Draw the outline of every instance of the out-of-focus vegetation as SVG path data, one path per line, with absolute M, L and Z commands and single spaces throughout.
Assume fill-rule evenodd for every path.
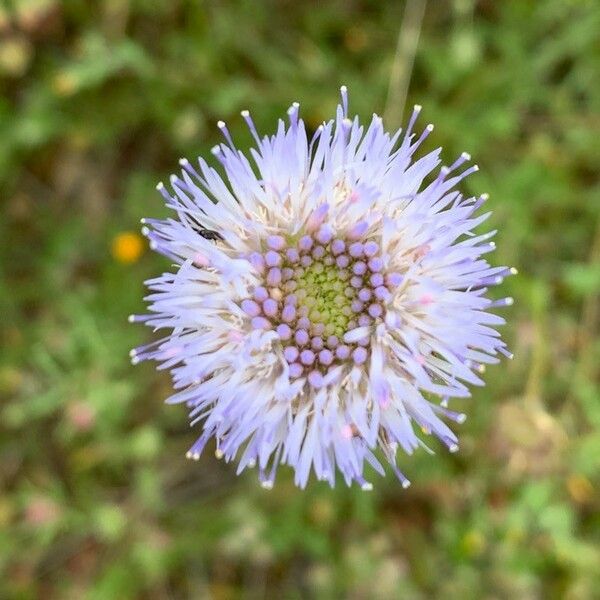
M 169 598 L 543 598 L 592 599 L 600 594 L 600 382 L 600 182 L 600 6 L 595 0 L 458 0 L 427 3 L 407 101 L 424 105 L 422 123 L 436 123 L 432 143 L 443 145 L 446 162 L 468 149 L 482 169 L 466 183 L 466 192 L 490 191 L 491 227 L 499 229 L 494 263 L 516 265 L 521 274 L 505 283 L 503 292 L 516 297 L 505 332 L 516 359 L 488 370 L 486 387 L 457 405 L 471 417 L 460 429 L 462 452 L 400 459 L 414 486 L 404 492 L 394 478 L 378 479 L 373 493 L 315 483 L 298 492 L 284 468 L 273 491 L 261 490 L 252 471 L 236 479 L 233 467 L 217 461 L 209 450 L 198 464 L 183 459 L 194 438 L 184 409 L 164 407 L 171 383 L 151 365 L 130 366 L 127 350 L 149 338 L 151 332 L 126 323 L 128 313 L 143 311 L 143 279 L 170 267 L 167 261 L 150 253 L 137 233 L 140 217 L 165 215 L 154 184 L 176 169 L 178 157 L 206 154 L 219 137 L 214 121 L 226 118 L 234 135 L 250 143 L 238 111 L 249 107 L 262 131 L 271 131 L 291 101 L 298 100 L 311 128 L 332 114 L 342 82 L 350 88 L 352 110 L 364 117 L 384 110 L 403 10 L 402 1 L 334 0 L 328 2 L 157 0 L 7 0 L 0 9 L 0 331 L 2 338 L 0 365 L 0 598 Z

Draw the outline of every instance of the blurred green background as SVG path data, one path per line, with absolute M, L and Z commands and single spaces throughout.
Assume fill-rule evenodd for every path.
M 298 1 L 104 0 L 5 0 L 0 9 L 0 335 L 0 598 L 88 599 L 137 598 L 382 598 L 591 599 L 600 597 L 600 403 L 599 399 L 600 241 L 600 4 L 594 0 L 412 1 L 405 15 L 405 2 L 366 0 Z M 168 261 L 149 252 L 139 233 L 139 218 L 166 214 L 154 185 L 177 169 L 177 159 L 205 154 L 219 138 L 215 120 L 225 118 L 244 148 L 250 143 L 238 111 L 249 108 L 262 132 L 267 132 L 295 99 L 311 128 L 332 114 L 342 82 L 350 88 L 351 111 L 365 118 L 385 111 L 390 129 L 406 118 L 402 91 L 409 83 L 407 105 L 423 104 L 421 124 L 436 123 L 428 148 L 443 144 L 446 162 L 467 149 L 482 169 L 465 183 L 466 192 L 490 192 L 491 228 L 499 229 L 494 263 L 515 265 L 521 274 L 504 283 L 503 292 L 516 298 L 504 332 L 516 359 L 487 370 L 487 387 L 455 405 L 470 415 L 459 429 L 462 451 L 400 458 L 414 486 L 404 492 L 393 477 L 376 479 L 373 493 L 313 482 L 305 493 L 295 490 L 288 469 L 282 468 L 274 491 L 262 491 L 252 470 L 237 479 L 233 466 L 217 461 L 209 449 L 198 464 L 183 458 L 194 439 L 184 408 L 164 406 L 171 382 L 150 365 L 130 366 L 128 349 L 151 338 L 150 330 L 126 323 L 128 313 L 143 312 L 144 279 L 170 267 Z M 420 32 L 413 65 L 410 50 Z

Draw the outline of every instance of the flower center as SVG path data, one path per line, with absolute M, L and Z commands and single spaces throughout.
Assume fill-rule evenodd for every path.
M 241 308 L 251 319 L 251 326 L 256 329 L 275 329 L 282 342 L 284 360 L 288 363 L 290 378 L 306 376 L 311 387 L 320 388 L 325 384 L 327 374 L 338 365 L 343 363 L 364 364 L 368 358 L 371 327 L 383 317 L 386 305 L 392 296 L 391 291 L 403 278 L 397 273 L 384 274 L 384 263 L 378 242 L 360 235 L 360 224 L 342 236 L 334 237 L 332 228 L 325 224 L 313 235 L 307 234 L 297 239 L 287 239 L 282 236 L 269 236 L 264 252 L 252 254 L 249 259 L 265 276 L 264 284 L 253 289 L 252 297 L 242 300 Z

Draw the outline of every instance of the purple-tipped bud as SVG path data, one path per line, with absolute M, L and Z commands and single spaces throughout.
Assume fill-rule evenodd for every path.
M 330 248 L 332 253 L 336 256 L 343 252 L 345 249 L 345 243 L 344 241 L 339 239 L 335 239 L 331 244 Z
M 348 266 L 350 261 L 349 257 L 347 255 L 343 254 L 336 258 L 336 265 L 340 268 L 344 268 Z
M 248 260 L 257 271 L 263 273 L 265 266 L 264 258 L 261 254 L 257 252 L 252 252 L 249 257 Z
M 365 243 L 363 251 L 365 256 L 370 257 L 372 257 L 376 255 L 379 251 L 379 246 L 376 242 L 372 241 L 369 241 Z
M 364 307 L 363 303 L 359 300 L 353 300 L 351 304 L 351 310 L 355 313 L 361 313 Z
M 326 266 L 329 266 L 333 265 L 335 261 L 333 257 L 329 255 L 328 255 L 324 257 L 323 262 Z
M 369 268 L 372 272 L 378 272 L 382 270 L 384 265 L 383 260 L 382 258 L 378 257 L 374 257 L 370 259 L 368 264 Z
M 265 264 L 270 267 L 277 267 L 281 265 L 282 260 L 280 254 L 272 250 L 265 253 Z
M 321 364 L 326 366 L 331 364 L 333 362 L 333 358 L 334 358 L 333 354 L 330 350 L 326 349 L 324 349 L 319 352 L 319 361 Z
M 290 293 L 294 291 L 298 288 L 298 284 L 294 279 L 286 281 L 283 287 L 285 291 L 285 292 Z
M 319 230 L 316 235 L 316 239 L 322 244 L 325 245 L 329 243 L 333 237 L 333 230 L 331 226 L 327 224 L 323 224 Z
M 363 281 L 362 277 L 354 275 L 350 280 L 350 285 L 354 288 L 359 288 L 363 285 Z
M 290 305 L 295 306 L 297 305 L 298 299 L 296 295 L 296 294 L 291 293 L 293 294 L 288 294 L 284 299 L 284 305 Z
M 318 351 L 322 349 L 324 345 L 323 339 L 319 336 L 314 336 L 311 340 L 311 348 L 316 351 Z
M 299 261 L 300 257 L 298 250 L 295 248 L 288 248 L 286 251 L 286 256 L 288 261 L 293 264 L 297 263 Z
M 334 335 L 330 335 L 327 339 L 327 346 L 332 349 L 336 348 L 337 347 L 339 342 L 338 337 Z
M 370 289 L 366 288 L 362 288 L 358 293 L 358 297 L 362 302 L 366 302 L 370 300 L 372 293 Z
M 288 323 L 293 322 L 296 316 L 296 311 L 295 307 L 291 304 L 286 304 L 283 308 L 281 316 L 282 320 Z
M 356 365 L 364 364 L 367 358 L 367 351 L 366 349 L 362 347 L 357 347 L 352 353 L 352 357 Z
M 312 365 L 315 359 L 315 355 L 313 351 L 311 350 L 305 349 L 307 350 L 303 350 L 300 354 L 300 359 L 301 363 L 305 365 Z
M 296 332 L 294 337 L 297 344 L 301 346 L 303 346 L 307 344 L 309 340 L 309 336 L 306 330 L 302 329 L 298 329 Z
M 269 298 L 263 302 L 263 310 L 265 315 L 269 317 L 274 317 L 278 312 L 278 304 L 273 298 Z
M 248 299 L 244 299 L 241 303 L 241 307 L 244 312 L 251 317 L 256 317 L 261 314 L 261 309 L 258 303 L 252 300 Z
M 371 318 L 367 315 L 363 314 L 358 317 L 358 325 L 361 327 L 368 327 L 372 322 Z
M 374 291 L 375 297 L 379 299 L 379 300 L 386 301 L 391 297 L 391 295 L 388 289 L 384 286 L 377 286 Z
M 373 303 L 368 308 L 369 315 L 374 318 L 377 318 L 381 316 L 383 311 L 382 308 L 379 304 Z
M 282 269 L 282 278 L 285 282 L 286 281 L 292 278 L 294 274 L 294 270 L 290 267 L 286 267 Z
M 286 340 L 290 339 L 292 335 L 292 330 L 287 324 L 283 323 L 277 326 L 276 331 L 279 336 L 281 340 Z
M 352 257 L 357 258 L 361 257 L 363 253 L 363 244 L 359 242 L 354 242 L 349 246 L 348 251 L 349 253 Z
M 282 250 L 286 246 L 286 242 L 283 236 L 277 235 L 272 235 L 267 237 L 267 246 L 272 249 L 277 251 Z
M 254 289 L 254 291 L 253 296 L 256 301 L 261 303 L 269 297 L 268 291 L 263 286 L 259 286 Z
M 299 247 L 301 251 L 306 251 L 310 250 L 313 244 L 313 240 L 311 236 L 307 235 L 304 235 L 298 242 L 298 247 Z
M 313 260 L 312 259 L 309 255 L 305 255 L 301 257 L 300 261 L 302 266 L 307 268 L 308 267 L 312 264 Z
M 383 285 L 384 281 L 383 275 L 380 273 L 374 273 L 370 278 L 369 280 L 372 286 L 375 288 L 380 286 Z
M 269 269 L 266 280 L 268 285 L 273 287 L 274 286 L 278 286 L 281 282 L 282 278 L 281 269 L 276 267 Z
M 368 223 L 365 221 L 360 221 L 353 226 L 348 233 L 348 237 L 351 239 L 358 239 L 362 238 L 368 229 Z
M 355 275 L 362 275 L 366 272 L 367 268 L 367 266 L 364 262 L 360 261 L 358 261 L 352 266 L 352 270 Z
M 343 360 L 347 358 L 350 354 L 350 349 L 348 345 L 342 344 L 343 345 L 338 345 L 335 351 L 337 358 Z
M 318 322 L 313 324 L 312 328 L 312 332 L 316 335 L 318 336 L 322 335 L 325 329 L 325 325 L 320 322 Z
M 298 358 L 299 354 L 299 350 L 294 346 L 286 346 L 283 353 L 285 358 L 288 363 L 292 363 Z
M 312 249 L 312 257 L 317 260 L 322 258 L 325 254 L 325 249 L 322 245 L 318 245 Z
M 305 316 L 299 318 L 297 323 L 297 327 L 301 329 L 309 329 L 311 325 L 311 323 L 310 319 Z

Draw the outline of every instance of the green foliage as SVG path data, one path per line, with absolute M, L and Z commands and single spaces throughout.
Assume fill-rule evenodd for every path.
M 208 453 L 196 464 L 182 458 L 194 439 L 183 409 L 164 407 L 171 382 L 150 365 L 130 366 L 128 349 L 149 339 L 150 333 L 125 322 L 128 314 L 143 311 L 144 279 L 169 268 L 168 262 L 124 239 L 129 258 L 115 245 L 121 233 L 138 230 L 140 217 L 166 215 L 153 186 L 176 168 L 179 156 L 207 155 L 218 138 L 216 119 L 225 118 L 236 138 L 251 143 L 238 111 L 249 107 L 261 131 L 268 132 L 294 99 L 312 128 L 332 113 L 340 84 L 349 86 L 351 107 L 363 117 L 384 110 L 404 3 L 365 0 L 324 2 L 153 0 L 9 0 L 0 10 L 0 169 L 2 217 L 0 221 L 0 462 L 0 597 L 5 598 L 457 598 L 593 598 L 599 590 L 600 487 L 600 346 L 599 53 L 600 7 L 592 0 L 428 2 L 409 90 L 409 101 L 424 105 L 423 117 L 437 124 L 432 143 L 443 145 L 445 161 L 468 149 L 482 169 L 465 184 L 468 192 L 490 191 L 491 227 L 499 230 L 494 262 L 517 266 L 521 275 L 505 282 L 503 292 L 515 297 L 505 334 L 517 358 L 487 371 L 487 387 L 457 405 L 471 416 L 460 428 L 461 452 L 450 456 L 434 443 L 435 458 L 422 452 L 400 459 L 414 486 L 405 492 L 392 478 L 377 479 L 373 493 L 315 483 L 301 493 L 283 468 L 273 491 L 261 490 L 252 471 L 239 477 Z

